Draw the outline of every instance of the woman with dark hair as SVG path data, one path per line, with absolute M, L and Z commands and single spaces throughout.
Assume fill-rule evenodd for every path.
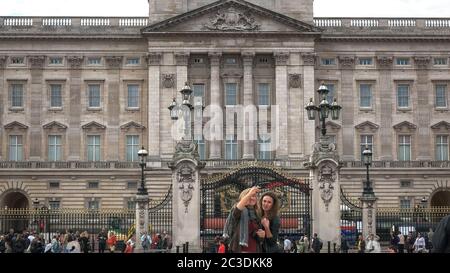
M 280 225 L 280 219 L 278 215 L 279 207 L 279 200 L 276 194 L 271 191 L 263 193 L 259 200 L 259 204 L 258 213 L 261 219 L 261 225 L 263 226 L 265 233 L 265 237 L 263 241 L 263 252 L 269 253 L 273 253 L 282 252 L 280 247 L 277 242 L 278 242 L 278 236 Z
M 261 252 L 260 243 L 265 238 L 265 232 L 260 227 L 259 217 L 257 215 L 257 199 L 256 195 L 259 191 L 259 187 L 253 187 L 243 190 L 239 197 L 239 201 L 233 206 L 226 221 L 223 235 L 229 242 L 229 250 L 234 253 L 256 253 Z

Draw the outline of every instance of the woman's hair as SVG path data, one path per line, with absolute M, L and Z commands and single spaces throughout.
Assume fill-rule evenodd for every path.
M 279 207 L 279 200 L 275 192 L 271 191 L 270 191 L 263 193 L 258 202 L 258 213 L 260 217 L 263 217 L 264 215 L 263 207 L 262 206 L 262 202 L 264 197 L 267 196 L 271 197 L 273 201 L 273 203 L 272 207 L 268 213 L 268 218 L 269 220 L 273 220 L 274 217 L 278 215 Z
M 248 189 L 245 189 L 240 193 L 239 198 L 236 204 L 240 202 L 239 201 L 243 199 L 244 197 L 245 196 L 250 192 L 251 188 L 246 188 Z M 258 203 L 257 201 L 255 207 L 254 205 L 255 210 L 258 210 Z

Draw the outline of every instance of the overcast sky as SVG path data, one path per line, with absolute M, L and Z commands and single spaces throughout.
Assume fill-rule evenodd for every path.
M 0 0 L 0 16 L 148 16 L 148 4 L 147 0 Z M 314 7 L 314 16 L 317 17 L 450 17 L 450 0 L 315 0 Z

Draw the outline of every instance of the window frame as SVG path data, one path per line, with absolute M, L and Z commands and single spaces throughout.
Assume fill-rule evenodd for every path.
M 24 135 L 20 134 L 9 134 L 8 137 L 8 161 L 24 161 L 25 159 L 25 155 L 24 146 L 25 148 L 24 141 Z M 14 150 L 14 157 L 13 159 L 11 151 L 12 147 Z M 15 143 L 11 143 L 12 137 L 15 137 Z M 20 136 L 21 143 L 20 144 L 18 140 Z M 20 149 L 20 154 L 19 152 Z
M 450 151 L 449 146 L 450 146 L 449 139 L 450 139 L 448 134 L 439 134 L 435 135 L 435 160 L 438 161 L 449 161 L 449 155 Z M 439 158 L 438 155 L 439 150 L 440 152 L 440 147 L 444 149 L 445 145 L 446 147 L 446 158 L 443 157 Z M 445 137 L 447 141 L 443 142 L 438 142 L 438 138 L 442 138 Z
M 398 144 L 397 159 L 399 161 L 411 161 L 412 159 L 412 149 L 411 149 L 413 144 L 411 143 L 413 142 L 412 135 L 410 134 L 398 134 L 397 140 Z M 408 146 L 409 148 L 409 159 L 403 158 L 400 153 L 401 151 L 401 147 L 403 146 Z M 400 139 L 405 137 L 409 137 L 409 142 L 402 142 L 402 139 Z M 405 154 L 402 155 L 405 156 Z
M 441 82 L 437 82 L 433 84 L 434 90 L 434 105 L 435 109 L 439 110 L 443 110 L 448 109 L 449 105 L 449 101 L 448 96 L 449 98 L 448 91 L 449 93 L 448 89 L 449 85 L 446 83 Z M 443 87 L 441 86 L 445 86 L 444 95 L 445 106 L 438 106 L 437 104 L 437 100 L 438 96 L 437 95 L 438 87 Z
M 48 134 L 47 137 L 47 160 L 52 162 L 61 161 L 62 161 L 64 153 L 63 152 L 63 136 L 59 134 Z M 55 146 L 55 150 L 56 156 L 58 149 L 58 145 L 59 147 L 59 158 L 55 158 L 57 157 L 51 159 L 50 148 L 51 146 Z M 55 137 L 56 140 L 58 136 L 60 141 L 59 144 L 54 143 L 50 143 L 50 141 L 51 137 Z
M 127 134 L 125 137 L 125 158 L 127 162 L 139 162 L 139 158 L 137 154 L 138 151 L 140 150 L 141 142 L 140 135 L 138 134 Z M 134 150 L 136 153 L 132 153 L 133 155 L 130 161 L 129 155 L 129 148 L 133 149 L 134 146 Z M 128 143 L 129 138 L 131 138 L 133 140 L 131 144 Z M 137 144 L 135 141 L 134 143 L 136 136 L 137 138 Z
M 373 109 L 373 108 L 374 102 L 373 104 L 374 96 L 373 92 L 374 86 L 374 84 L 373 83 L 365 82 L 360 82 L 358 83 L 359 97 L 359 108 L 362 110 L 369 110 Z M 369 98 L 370 100 L 369 106 L 363 106 L 362 103 L 362 88 L 360 88 L 364 85 L 365 86 L 369 86 L 369 90 L 370 94 Z
M 97 162 L 102 160 L 102 149 L 101 145 L 102 143 L 102 135 L 100 134 L 87 134 L 86 137 L 86 157 L 87 161 L 92 162 Z M 99 144 L 94 143 L 92 144 L 91 145 L 89 141 L 91 137 L 98 137 L 99 142 L 97 143 Z M 89 147 L 92 146 L 93 146 L 94 151 L 93 149 L 94 156 L 91 160 L 89 157 Z M 98 146 L 98 160 L 96 160 L 95 154 L 95 147 Z
M 412 106 L 411 104 L 412 96 L 412 84 L 410 83 L 402 82 L 398 82 L 395 87 L 396 89 L 396 108 L 401 111 L 410 110 L 411 110 Z M 401 106 L 399 105 L 400 101 L 399 93 L 400 89 L 399 88 L 405 86 L 407 87 L 408 94 L 407 99 L 408 106 Z

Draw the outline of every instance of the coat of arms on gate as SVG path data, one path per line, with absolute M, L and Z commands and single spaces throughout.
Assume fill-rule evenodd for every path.
M 336 180 L 336 171 L 331 167 L 327 165 L 325 165 L 320 169 L 319 174 L 319 188 L 321 192 L 321 198 L 324 202 L 326 207 L 327 212 L 328 210 L 328 206 L 330 202 L 333 197 L 334 185 L 333 185 Z
M 179 184 L 180 194 L 180 196 L 185 206 L 185 213 L 187 213 L 189 203 L 191 200 L 193 196 L 193 192 L 194 188 L 193 183 L 195 183 L 194 176 L 195 176 L 194 171 L 194 170 L 184 163 L 180 168 L 177 173 L 177 180 Z
M 260 29 L 260 25 L 256 24 L 254 18 L 250 14 L 250 12 L 241 12 L 237 11 L 234 7 L 229 7 L 228 9 L 217 12 L 214 16 L 210 17 L 210 21 L 204 24 L 204 28 L 210 30 L 231 31 L 229 30 L 240 31 L 255 31 Z

